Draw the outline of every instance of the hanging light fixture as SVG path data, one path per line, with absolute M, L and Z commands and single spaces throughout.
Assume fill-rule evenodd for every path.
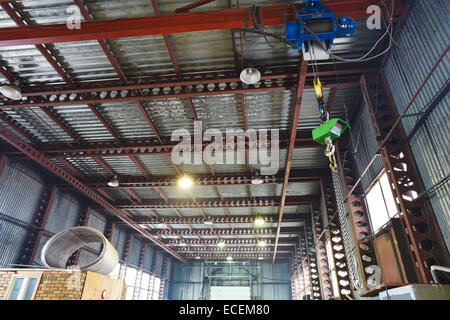
M 15 100 L 20 100 L 22 97 L 21 89 L 20 89 L 18 80 L 16 81 L 11 84 L 8 84 L 0 85 L 0 93 L 4 96 L 10 99 Z
M 261 78 L 261 74 L 257 69 L 253 68 L 250 67 L 243 70 L 242 71 L 240 74 L 240 78 L 242 82 L 248 85 L 252 85 L 257 83 L 259 82 Z
M 258 226 L 260 226 L 264 225 L 265 221 L 265 219 L 264 218 L 259 216 L 260 217 L 256 217 L 254 221 L 254 224 Z
M 218 247 L 220 248 L 224 248 L 226 244 L 225 243 L 223 240 L 220 240 L 217 244 Z
M 261 177 L 257 176 L 256 176 L 252 178 L 251 183 L 254 185 L 259 185 L 264 183 L 264 181 Z
M 214 222 L 210 219 L 206 219 L 202 222 L 206 225 L 212 225 L 213 223 Z
M 191 188 L 193 184 L 193 179 L 186 175 L 182 175 L 184 176 L 180 177 L 177 183 L 178 186 L 183 189 L 187 189 Z
M 119 186 L 119 182 L 116 174 L 112 179 L 108 181 L 107 185 L 111 187 L 117 187 Z

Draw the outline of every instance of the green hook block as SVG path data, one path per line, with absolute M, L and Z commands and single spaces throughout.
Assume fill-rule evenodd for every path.
M 335 118 L 328 121 L 312 131 L 313 140 L 323 145 L 326 145 L 326 137 L 330 137 L 332 141 L 333 141 L 340 137 L 345 131 L 348 127 L 348 125 L 345 121 Z

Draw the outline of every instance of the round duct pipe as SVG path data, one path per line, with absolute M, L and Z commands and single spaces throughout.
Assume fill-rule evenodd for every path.
M 116 250 L 113 246 L 100 231 L 89 227 L 71 227 L 73 228 L 66 229 L 58 233 L 48 240 L 44 246 L 41 253 L 41 260 L 45 266 L 52 268 L 66 269 L 68 260 L 73 253 L 91 243 L 101 243 L 102 245 L 101 251 L 96 259 L 85 266 L 77 266 L 84 271 L 90 271 L 106 275 L 112 272 L 116 266 L 119 260 L 118 254 Z

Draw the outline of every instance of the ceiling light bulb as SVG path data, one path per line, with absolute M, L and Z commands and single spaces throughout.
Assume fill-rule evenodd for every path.
M 119 186 L 119 182 L 117 177 L 115 174 L 114 178 L 109 181 L 108 180 L 108 184 L 107 182 L 108 186 L 113 187 L 117 187 Z
M 256 69 L 252 68 L 245 68 L 240 74 L 240 78 L 242 82 L 248 85 L 253 84 L 255 84 L 260 81 L 261 77 L 261 76 L 260 72 Z
M 182 176 L 178 181 L 178 185 L 179 187 L 184 189 L 188 189 L 193 185 L 193 181 L 190 177 L 186 176 Z
M 225 242 L 223 241 L 219 241 L 217 244 L 219 248 L 221 248 L 225 247 Z
M 264 183 L 264 180 L 260 178 L 253 178 L 251 182 L 253 185 L 259 185 Z
M 261 247 L 265 247 L 266 246 L 266 242 L 263 240 L 259 240 L 258 242 L 258 246 Z
M 1 85 L 0 88 L 0 93 L 6 97 L 13 100 L 20 100 L 22 97 L 21 89 L 19 88 L 18 83 L 19 82 L 14 82 L 13 84 L 9 84 Z
M 261 217 L 257 217 L 254 221 L 255 225 L 261 226 L 265 223 L 265 219 Z
M 200 260 L 202 258 L 200 256 L 196 256 L 195 258 L 196 260 Z
M 264 259 L 261 255 L 260 257 L 259 255 L 258 260 L 263 260 Z
M 202 222 L 206 225 L 212 225 L 213 223 L 213 221 L 209 219 L 205 220 Z
M 233 259 L 233 257 L 231 256 L 227 256 L 226 260 L 228 261 L 232 261 Z

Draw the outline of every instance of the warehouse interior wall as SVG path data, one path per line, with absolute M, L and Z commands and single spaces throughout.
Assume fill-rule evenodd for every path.
M 250 299 L 255 300 L 287 300 L 291 299 L 291 286 L 289 276 L 289 270 L 288 261 L 278 261 L 273 264 L 269 262 L 195 262 L 188 264 L 184 264 L 180 262 L 174 262 L 173 265 L 172 277 L 169 281 L 169 293 L 168 298 L 174 300 L 209 300 L 211 297 L 211 287 L 250 287 Z
M 450 29 L 450 21 L 448 17 L 448 7 L 445 1 L 416 1 L 414 6 L 395 46 L 386 66 L 384 73 L 392 94 L 398 113 L 402 113 L 404 109 L 410 102 L 420 87 L 424 84 L 423 88 L 412 103 L 410 108 L 402 120 L 402 124 L 409 141 L 417 167 L 426 188 L 429 192 L 429 199 L 448 249 L 450 248 L 450 183 L 448 185 L 450 168 L 450 145 L 448 141 L 448 132 L 450 132 L 450 97 L 448 92 L 450 73 L 450 55 L 446 54 L 426 82 L 424 82 L 441 55 L 445 53 Z M 424 120 L 419 127 L 418 121 L 425 116 Z M 411 45 L 415 43 L 420 43 L 420 45 Z

